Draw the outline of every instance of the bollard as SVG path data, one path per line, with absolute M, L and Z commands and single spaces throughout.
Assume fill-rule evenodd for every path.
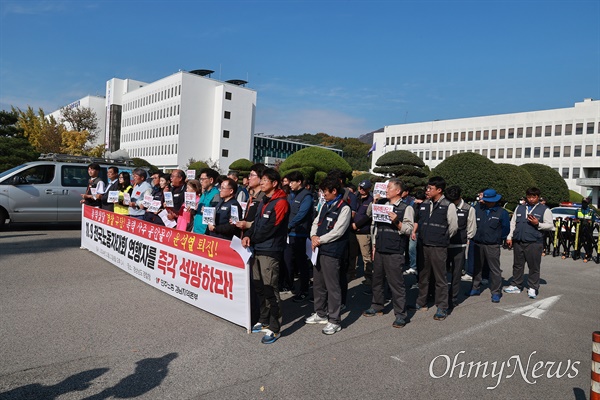
M 592 355 L 591 381 L 590 396 L 590 400 L 600 400 L 600 331 L 595 331 L 597 332 L 593 332 Z

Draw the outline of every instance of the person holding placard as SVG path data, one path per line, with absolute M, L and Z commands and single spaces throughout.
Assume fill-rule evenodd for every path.
M 107 169 L 108 184 L 105 189 L 100 195 L 101 204 L 101 208 L 113 212 L 114 208 L 115 199 L 119 200 L 118 199 L 118 194 L 117 189 L 119 181 L 118 180 L 119 171 L 117 167 L 112 166 Z M 109 195 L 111 200 L 109 202 Z
M 219 190 L 214 186 L 219 176 L 219 173 L 213 169 L 205 168 L 200 171 L 200 182 L 202 191 L 193 221 L 193 233 L 207 234 L 207 225 L 204 220 L 203 212 L 205 207 L 214 207 L 220 201 Z
M 178 215 L 176 229 L 183 231 L 191 231 L 193 227 L 193 221 L 195 208 L 191 207 L 189 205 L 185 205 L 180 208 L 179 217 Z M 186 184 L 186 194 L 191 194 L 193 199 L 193 206 L 196 207 L 196 206 L 200 200 L 201 185 L 199 181 L 195 179 L 189 179 Z
M 161 187 L 160 181 L 166 182 L 166 180 L 161 172 L 157 172 L 152 175 L 153 181 L 156 185 L 152 187 L 152 200 L 147 208 L 144 216 L 144 220 L 158 225 L 164 226 L 162 219 L 158 215 L 162 208 L 164 200 L 164 196 L 163 191 L 164 187 Z
M 241 214 L 241 207 L 235 196 L 237 189 L 237 184 L 232 178 L 225 178 L 222 182 L 219 188 L 220 197 L 221 199 L 215 208 L 216 210 L 214 224 L 208 224 L 207 226 L 209 235 L 228 240 L 231 240 L 234 235 L 239 236 L 240 230 L 231 220 L 234 214 L 238 221 Z
M 363 312 L 363 316 L 370 317 L 383 314 L 383 310 L 385 303 L 385 289 L 384 278 L 386 278 L 391 290 L 395 320 L 391 326 L 402 329 L 406 324 L 406 291 L 403 276 L 403 267 L 409 238 L 413 230 L 414 209 L 402 201 L 401 194 L 405 188 L 404 183 L 397 178 L 392 178 L 387 182 L 386 197 L 378 200 L 379 204 L 373 204 L 373 211 L 379 206 L 386 206 L 386 218 L 374 216 L 374 228 L 372 237 L 375 249 L 373 263 L 372 288 L 373 295 L 371 307 Z
M 117 187 L 118 193 L 118 202 L 114 204 L 114 212 L 121 215 L 128 215 L 129 201 L 132 190 L 132 187 L 130 179 L 130 174 L 127 172 L 122 172 L 119 174 Z
M 99 176 L 101 168 L 98 163 L 91 163 L 88 167 L 88 174 L 90 178 L 88 185 L 84 194 L 81 194 L 82 199 L 80 203 L 90 206 L 97 207 L 101 207 L 101 201 L 100 196 L 104 191 L 105 184 Z
M 147 172 L 142 168 L 136 168 L 133 172 L 134 187 L 133 188 L 130 199 L 129 212 L 129 216 L 139 219 L 143 219 L 145 214 L 145 208 L 143 203 L 147 194 L 151 196 L 152 186 L 146 181 L 147 177 Z

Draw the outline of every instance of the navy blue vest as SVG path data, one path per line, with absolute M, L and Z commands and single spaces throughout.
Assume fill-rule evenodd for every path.
M 432 213 L 429 212 L 430 208 L 431 200 L 424 201 L 419 208 L 418 213 L 418 227 L 419 237 L 424 245 L 439 247 L 446 247 L 449 245 L 450 241 L 448 230 L 449 224 L 447 219 L 448 207 L 450 203 L 446 198 L 443 198 L 434 205 Z
M 456 234 L 450 238 L 450 244 L 467 244 L 467 233 L 468 217 L 471 206 L 463 201 L 463 205 L 461 208 L 457 208 L 458 229 Z
M 390 224 L 382 222 L 376 222 L 376 228 L 377 226 L 375 246 L 377 252 L 384 254 L 403 254 L 405 253 L 408 240 L 408 236 L 400 233 L 397 226 L 394 223 Z M 408 206 L 403 201 L 397 206 L 389 204 L 393 206 L 393 212 L 397 214 L 397 218 L 401 221 L 403 220 L 405 211 Z M 386 200 L 384 198 L 382 204 L 385 204 Z
M 486 207 L 482 205 L 475 208 L 476 213 L 477 229 L 475 237 L 473 239 L 474 242 L 482 244 L 502 244 L 502 215 L 505 211 L 504 209 L 498 206 L 491 209 L 488 216 L 486 212 Z
M 512 239 L 516 241 L 529 242 L 543 242 L 543 234 L 527 220 L 527 205 L 518 205 L 514 212 L 516 216 L 516 226 Z M 547 207 L 539 202 L 531 211 L 530 213 L 534 216 L 541 222 L 543 222 L 543 217 Z
M 338 220 L 341 210 L 345 207 L 350 207 L 347 202 L 341 199 L 330 206 L 324 205 L 322 207 L 318 218 L 317 236 L 322 236 L 332 230 Z M 335 241 L 328 243 L 319 245 L 319 254 L 326 255 L 332 257 L 339 258 L 344 257 L 348 249 L 349 235 L 349 224 L 343 235 Z
M 286 248 L 287 240 L 287 231 L 289 212 L 285 215 L 284 219 L 269 238 L 262 242 L 254 244 L 254 248 L 257 253 L 264 252 L 268 253 L 281 252 Z M 253 230 L 257 231 L 263 229 L 267 222 L 271 218 L 270 215 L 275 212 L 275 206 L 279 201 L 283 201 L 287 202 L 287 198 L 283 197 L 272 200 L 265 196 L 262 201 L 258 204 L 253 224 L 254 224 Z M 262 203 L 267 200 L 266 204 Z
M 92 193 L 91 189 L 93 188 L 97 188 L 98 183 L 102 180 L 99 176 L 95 178 L 90 178 L 90 179 L 86 192 L 86 194 L 91 195 Z M 97 207 L 101 207 L 101 199 L 95 200 L 89 199 L 85 199 L 84 203 L 89 206 Z
M 288 201 L 290 205 L 290 215 L 289 220 L 291 221 L 295 218 L 299 211 L 302 203 L 307 196 L 311 198 L 311 205 L 312 203 L 312 195 L 307 189 L 302 189 L 297 193 L 293 194 L 293 196 L 291 192 L 288 196 Z M 296 226 L 291 229 L 291 232 L 295 233 L 296 236 L 303 237 L 309 237 L 311 225 L 313 220 L 313 207 L 311 206 L 308 212 Z

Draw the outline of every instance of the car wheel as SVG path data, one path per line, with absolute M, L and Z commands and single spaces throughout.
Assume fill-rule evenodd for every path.
M 1 228 L 5 226 L 5 222 L 8 217 L 8 215 L 6 211 L 4 209 L 0 208 L 0 228 Z

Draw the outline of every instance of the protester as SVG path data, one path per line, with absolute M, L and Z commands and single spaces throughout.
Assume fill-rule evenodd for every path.
M 144 220 L 145 210 L 143 203 L 145 195 L 150 195 L 152 190 L 151 185 L 146 181 L 147 173 L 143 168 L 136 168 L 133 172 L 133 177 L 134 185 L 131 196 L 131 199 L 128 211 L 131 217 Z
M 362 283 L 371 286 L 373 269 L 372 258 L 372 247 L 370 230 L 372 218 L 366 213 L 373 202 L 373 197 L 370 192 L 372 185 L 369 180 L 363 180 L 358 187 L 358 205 L 356 213 L 354 215 L 351 227 L 356 236 L 363 262 L 364 279 Z
M 208 224 L 207 227 L 209 235 L 224 239 L 231 240 L 234 235 L 240 237 L 240 230 L 235 224 L 231 222 L 232 214 L 232 209 L 236 210 L 235 212 L 239 219 L 242 214 L 241 206 L 235 196 L 237 189 L 237 184 L 232 178 L 225 178 L 222 182 L 219 189 L 220 199 L 219 203 L 216 205 L 215 222 L 214 224 Z
M 159 225 L 164 226 L 162 219 L 157 215 L 163 208 L 164 198 L 164 194 L 163 187 L 160 186 L 161 179 L 166 180 L 161 172 L 157 172 L 151 175 L 153 184 L 151 192 L 152 197 L 152 201 L 160 203 L 160 209 L 152 211 L 147 208 L 144 217 L 145 221 Z
M 261 191 L 265 193 L 263 199 L 258 206 L 259 211 L 249 230 L 245 232 L 242 241 L 244 247 L 254 246 L 254 258 L 252 268 L 252 277 L 260 306 L 260 318 L 258 323 L 253 327 L 252 332 L 265 332 L 261 341 L 264 345 L 274 343 L 280 336 L 282 318 L 281 305 L 278 289 L 279 262 L 282 258 L 286 243 L 289 208 L 285 193 L 280 187 L 281 178 L 278 172 L 270 167 L 263 171 L 260 185 Z
M 422 267 L 419 271 L 419 293 L 416 306 L 416 310 L 427 310 L 427 299 L 429 292 L 430 278 L 432 274 L 435 281 L 435 302 L 437 310 L 433 318 L 437 320 L 444 320 L 447 316 L 447 311 L 449 306 L 446 270 L 447 249 L 451 238 L 457 232 L 457 215 L 455 205 L 444 197 L 443 192 L 446 187 L 446 181 L 441 177 L 431 177 L 427 185 L 427 191 L 428 199 L 421 204 L 418 214 L 418 227 L 417 231 L 421 239 L 423 247 L 423 258 Z
M 202 193 L 197 207 L 193 221 L 193 233 L 206 234 L 207 226 L 203 221 L 203 215 L 204 207 L 215 207 L 218 202 L 220 201 L 219 190 L 214 186 L 219 176 L 218 172 L 210 168 L 205 168 L 200 171 L 200 178 L 199 178 L 202 189 Z
M 237 189 L 235 195 L 236 200 L 240 203 L 247 202 L 248 198 L 249 198 L 249 194 L 247 190 L 244 185 L 239 183 L 239 175 L 237 171 L 230 171 L 227 177 L 233 179 L 237 185 Z
M 513 273 L 510 285 L 504 288 L 505 293 L 520 293 L 523 289 L 525 262 L 528 266 L 528 297 L 534 300 L 539 293 L 541 257 L 543 249 L 543 238 L 542 231 L 553 229 L 553 218 L 550 209 L 538 202 L 542 191 L 536 187 L 531 187 L 526 190 L 527 205 L 517 205 L 510 223 L 510 232 L 506 240 L 508 246 L 513 248 Z
M 326 202 L 321 208 L 318 215 L 313 221 L 310 233 L 313 251 L 318 250 L 317 262 L 313 269 L 313 283 L 314 313 L 304 321 L 308 324 L 326 324 L 322 331 L 324 334 L 331 335 L 341 330 L 342 289 L 340 283 L 340 276 L 343 272 L 343 265 L 347 251 L 350 224 L 352 212 L 347 202 L 343 200 L 344 191 L 340 179 L 329 176 L 323 180 L 319 186 L 322 191 Z
M 110 212 L 114 212 L 114 203 L 109 203 L 108 201 L 109 193 L 112 191 L 116 191 L 119 183 L 118 177 L 119 175 L 119 171 L 117 167 L 112 166 L 107 169 L 107 175 L 108 181 L 107 185 L 104 190 L 101 194 L 100 198 L 101 202 L 101 208 Z
M 471 296 L 479 296 L 481 292 L 482 271 L 484 264 L 488 265 L 490 272 L 489 278 L 491 297 L 491 301 L 495 303 L 499 303 L 502 296 L 502 272 L 500 262 L 501 247 L 504 239 L 506 239 L 510 229 L 510 221 L 509 216 L 506 210 L 498 205 L 502 196 L 493 189 L 488 189 L 483 192 L 482 200 L 484 205 L 475 208 L 477 224 L 477 231 L 472 241 L 474 244 L 474 271 L 472 287 L 468 295 Z
M 117 189 L 119 193 L 118 203 L 114 203 L 114 212 L 121 215 L 128 215 L 129 206 L 124 204 L 124 196 L 126 193 L 130 195 L 132 192 L 133 187 L 132 187 L 130 179 L 130 174 L 127 172 L 121 172 L 119 175 Z
M 192 231 L 194 214 L 192 209 L 184 204 L 180 209 L 179 214 L 177 218 L 177 224 L 176 229 L 183 231 Z M 200 200 L 201 185 L 199 181 L 195 179 L 189 179 L 186 184 L 186 192 L 191 193 L 195 193 L 195 202 L 197 205 Z
M 370 308 L 363 312 L 363 316 L 369 317 L 382 314 L 385 303 L 384 286 L 384 278 L 386 278 L 392 294 L 392 301 L 395 317 L 392 327 L 401 328 L 406 325 L 406 292 L 404 283 L 402 267 L 404 263 L 409 237 L 413 231 L 414 209 L 402 201 L 401 194 L 405 188 L 404 183 L 395 177 L 388 181 L 386 195 L 387 199 L 380 199 L 377 203 L 392 206 L 393 210 L 388 212 L 389 222 L 378 221 L 374 223 L 375 227 L 373 237 L 375 249 L 373 263 L 372 289 L 373 295 Z
M 101 168 L 98 163 L 92 163 L 88 165 L 88 174 L 90 177 L 85 193 L 81 195 L 82 199 L 80 203 L 90 206 L 95 207 L 100 207 L 101 205 L 100 194 L 104 192 L 105 185 L 99 176 Z

